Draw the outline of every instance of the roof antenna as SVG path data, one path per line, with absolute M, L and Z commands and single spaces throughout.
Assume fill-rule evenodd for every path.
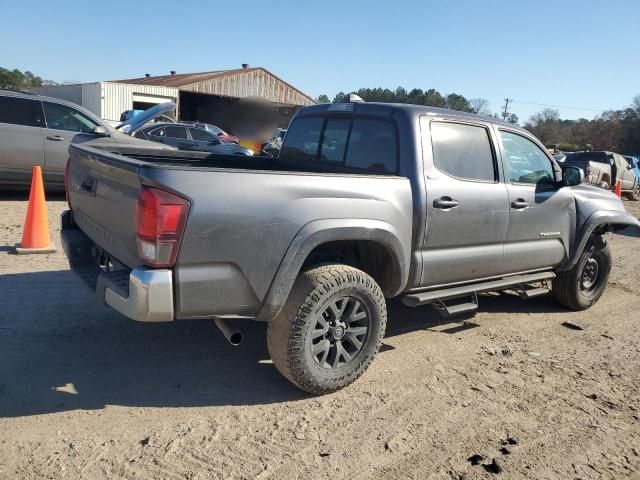
M 348 97 L 348 102 L 351 103 L 364 103 L 364 101 L 359 95 L 352 93 L 350 93 Z

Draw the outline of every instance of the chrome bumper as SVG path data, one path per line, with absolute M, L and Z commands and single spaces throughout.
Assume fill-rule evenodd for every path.
M 173 283 L 171 270 L 137 267 L 132 270 L 123 269 L 111 272 L 107 272 L 100 268 L 95 259 L 94 244 L 75 224 L 70 210 L 62 213 L 61 241 L 71 268 L 78 276 L 96 295 L 99 301 L 105 303 L 124 315 L 134 320 L 146 322 L 165 322 L 174 320 Z
M 104 286 L 104 302 L 122 314 L 134 320 L 146 322 L 161 322 L 172 321 L 174 317 L 172 271 L 164 269 L 152 269 L 134 268 L 129 275 L 128 296 L 123 296 L 119 289 L 112 288 L 107 281 Z M 99 287 L 96 292 L 102 292 Z M 99 278 L 98 285 L 101 283 Z

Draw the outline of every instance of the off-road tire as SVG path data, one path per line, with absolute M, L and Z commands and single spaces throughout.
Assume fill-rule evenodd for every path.
M 601 235 L 594 235 L 588 241 L 578 261 L 574 267 L 566 271 L 557 272 L 557 277 L 553 280 L 552 295 L 561 305 L 576 311 L 586 310 L 596 303 L 605 291 L 612 264 L 610 249 Z M 592 289 L 585 289 L 583 279 L 585 268 L 590 259 L 597 261 L 597 278 Z
M 267 334 L 268 349 L 274 365 L 281 374 L 302 390 L 317 395 L 332 393 L 352 383 L 361 376 L 373 360 L 380 346 L 385 332 L 387 315 L 385 299 L 379 286 L 368 274 L 353 267 L 339 264 L 330 264 L 312 268 L 301 272 L 295 282 L 285 305 L 277 317 L 269 322 Z M 317 315 L 323 315 L 327 308 L 341 298 L 357 299 L 368 314 L 368 331 L 360 349 L 350 362 L 332 369 L 323 368 L 312 352 L 313 335 L 317 330 Z

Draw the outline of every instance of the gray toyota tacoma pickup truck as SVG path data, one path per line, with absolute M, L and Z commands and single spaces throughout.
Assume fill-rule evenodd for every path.
M 385 298 L 400 297 L 407 306 L 431 304 L 445 316 L 473 312 L 478 306 L 478 293 L 510 289 L 525 299 L 550 292 L 563 305 L 572 310 L 586 310 L 604 294 L 612 259 L 604 234 L 640 224 L 611 192 L 581 183 L 585 176 L 577 168 L 566 168 L 564 174 L 541 143 L 527 131 L 495 119 L 421 106 L 353 102 L 301 108 L 291 121 L 279 158 L 191 155 L 187 152 L 112 153 L 72 144 L 65 178 L 70 209 L 62 215 L 62 240 L 71 266 L 103 302 L 132 319 L 147 322 L 167 322 L 201 318 L 214 320 L 232 344 L 241 341 L 241 320 L 268 321 L 267 345 L 275 367 L 296 386 L 315 394 L 329 393 L 350 384 L 367 369 L 382 342 L 387 318 Z

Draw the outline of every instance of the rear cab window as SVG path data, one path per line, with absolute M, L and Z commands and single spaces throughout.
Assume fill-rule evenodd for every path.
M 392 120 L 365 117 L 323 116 L 314 116 L 295 119 L 288 129 L 280 155 L 280 159 L 329 162 L 351 168 L 367 170 L 380 173 L 394 174 L 398 172 L 398 144 L 396 127 Z

